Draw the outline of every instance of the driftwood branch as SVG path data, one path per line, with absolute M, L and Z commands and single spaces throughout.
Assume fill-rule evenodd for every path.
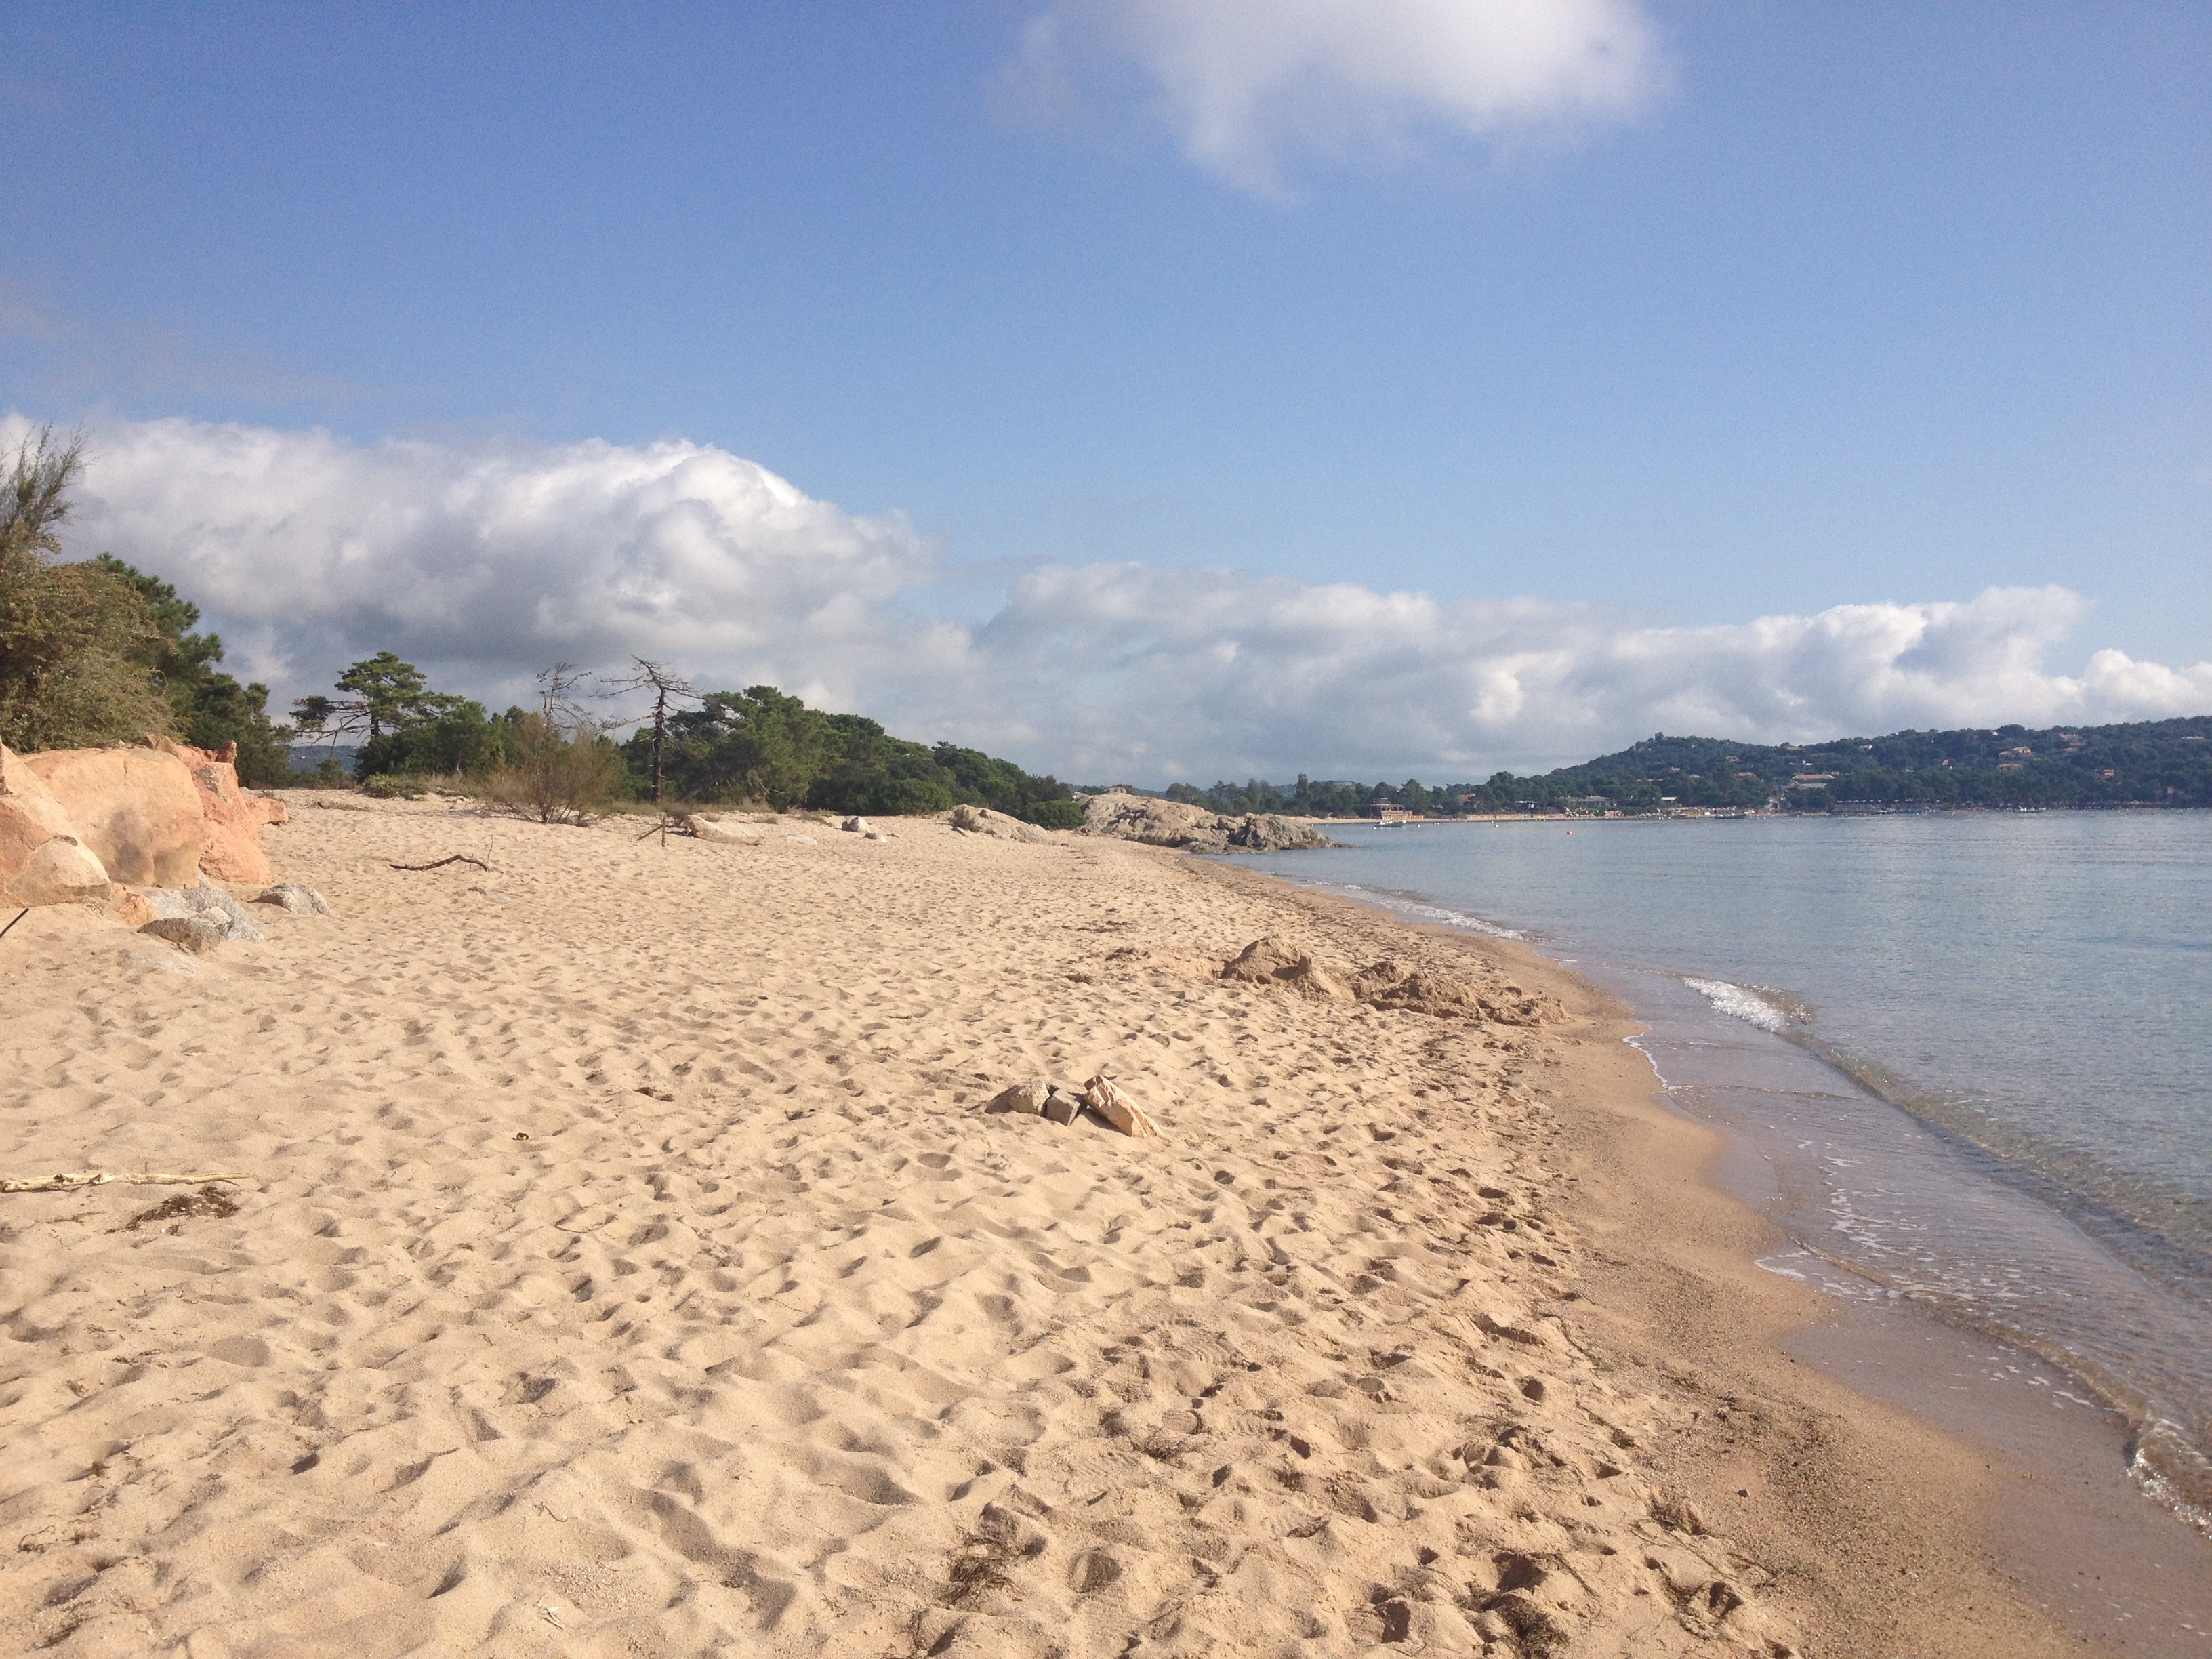
M 7 933 L 28 914 L 28 908 L 25 908 L 3 927 L 0 927 L 0 938 L 4 938 Z
M 0 1194 L 67 1191 L 105 1184 L 154 1185 L 195 1185 L 216 1182 L 239 1182 L 256 1178 L 247 1172 L 165 1173 L 140 1172 L 78 1171 L 21 1179 L 0 1178 Z
M 419 872 L 431 871 L 458 863 L 465 863 L 489 872 L 493 866 L 470 855 L 456 854 L 427 864 L 412 866 L 402 864 L 392 864 L 388 866 L 396 871 Z

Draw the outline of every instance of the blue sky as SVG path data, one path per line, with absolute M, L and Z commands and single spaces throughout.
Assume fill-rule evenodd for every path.
M 2046 675 L 2077 677 L 2099 649 L 2185 669 L 2212 655 L 2212 17 L 2202 5 L 1825 7 L 1577 0 L 1599 32 L 1641 52 L 1632 84 L 1578 108 L 1530 99 L 1478 131 L 1443 104 L 1302 82 L 1224 164 L 1160 111 L 1161 0 L 1006 3 L 403 9 L 11 6 L 0 17 L 0 410 L 90 426 L 96 449 L 129 450 L 137 423 L 174 420 L 466 452 L 675 438 L 754 461 L 859 520 L 903 514 L 921 571 L 872 604 L 1002 633 L 1029 615 L 1006 596 L 1024 572 L 1121 564 L 1426 594 L 1441 606 L 1525 598 L 1691 629 L 1860 605 L 1968 602 L 1990 586 L 2069 589 L 2069 633 L 2037 635 Z M 325 647 L 234 605 L 230 632 L 307 690 Z M 1288 762 L 1296 721 L 1277 732 L 1125 757 L 1219 768 Z M 764 656 L 833 702 L 894 690 L 861 659 L 799 662 Z M 1048 750 L 1067 732 L 921 698 L 916 717 Z M 1337 736 L 1345 765 L 1478 760 L 1472 729 L 1400 755 Z M 1038 19 L 1057 25 L 1076 94 L 1055 99 L 1036 76 Z M 137 515 L 147 556 L 204 558 Z M 1578 729 L 1492 744 L 1499 756 L 1583 740 Z

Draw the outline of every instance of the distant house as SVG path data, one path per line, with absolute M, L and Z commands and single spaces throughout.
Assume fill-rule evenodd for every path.
M 1419 816 L 1401 806 L 1387 803 L 1374 803 L 1362 809 L 1362 817 L 1384 823 L 1413 821 Z
M 1793 775 L 1792 782 L 1799 784 L 1812 784 L 1832 781 L 1839 775 L 1832 772 L 1806 772 Z

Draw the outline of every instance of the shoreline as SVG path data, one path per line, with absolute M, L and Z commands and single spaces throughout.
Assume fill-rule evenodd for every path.
M 1094 837 L 1004 842 L 907 820 L 883 843 L 794 818 L 745 847 L 527 825 L 435 802 L 305 806 L 268 843 L 283 876 L 320 887 L 334 915 L 268 917 L 269 941 L 189 963 L 90 913 L 35 912 L 0 954 L 0 1165 L 248 1170 L 222 1202 L 157 1208 L 130 1188 L 9 1199 L 0 1224 L 11 1491 L 0 1496 L 0 1632 L 56 1651 L 611 1653 L 1121 1654 L 1429 1652 L 1863 1656 L 2081 1651 L 1987 1556 L 1980 1518 L 2007 1498 L 1991 1459 L 1837 1382 L 1776 1346 L 1822 1298 L 1751 1265 L 1759 1218 L 1702 1182 L 1717 1143 L 1662 1105 L 1620 1004 L 1528 946 L 1424 930 L 1257 873 Z M 1224 982 L 1220 963 L 1265 934 L 1295 938 L 1346 975 L 1380 957 L 1462 981 L 1513 1014 L 1472 1019 L 1357 1003 L 1341 988 Z M 981 1110 L 1007 1082 L 1108 1069 L 1163 1125 L 1158 1140 Z M 418 867 L 458 850 L 491 867 Z
M 1610 1158 L 1613 1213 L 1583 1216 L 1585 1226 L 1620 1225 L 1623 1212 L 1672 1259 L 1695 1258 L 1695 1271 L 1770 1311 L 1726 1341 L 1699 1350 L 1692 1326 L 1673 1324 L 1674 1341 L 1808 1412 L 1837 1411 L 1825 1390 L 1804 1389 L 1800 1360 L 1863 1403 L 1884 1407 L 1903 1419 L 1868 1434 L 1876 1455 L 1948 1469 L 1954 1480 L 1979 1458 L 1982 1483 L 1969 1541 L 1985 1569 L 2072 1636 L 2110 1651 L 2191 1658 L 2212 1653 L 2212 1538 L 2132 1477 L 2133 1431 L 2123 1409 L 2108 1400 L 2055 1417 L 2034 1390 L 2098 1387 L 2014 1341 L 1915 1303 L 1869 1304 L 1846 1287 L 1866 1283 L 1853 1267 L 1811 1253 L 1823 1271 L 1808 1274 L 1775 1264 L 1778 1255 L 1808 1252 L 1808 1243 L 1768 1215 L 1776 1174 L 1749 1139 L 1670 1103 L 1673 1091 L 1637 1039 L 1648 1030 L 1624 1000 L 1536 942 L 1421 919 L 1327 890 L 1295 888 L 1318 902 L 1349 906 L 1384 923 L 1486 951 L 1523 951 L 1616 1003 L 1619 1044 L 1633 1051 L 1664 1127 L 1632 1111 L 1624 1129 L 1620 1100 L 1600 1086 L 1578 1114 L 1584 1133 L 1600 1144 L 1641 1143 Z M 1622 1273 L 1621 1299 L 1648 1321 L 1672 1319 L 1667 1297 L 1631 1272 Z M 1682 1247 L 1711 1228 L 1738 1240 L 1733 1261 Z M 1723 1213 L 1683 1221 L 1684 1188 Z M 1951 1631 L 1936 1651 L 1976 1652 L 1964 1630 Z M 1907 1480 L 1884 1501 L 1902 1512 L 1918 1498 Z M 1747 1364 L 1734 1346 L 1740 1338 L 1766 1352 L 1766 1364 Z M 1905 1640 L 1902 1630 L 1864 1630 L 1853 1642 Z M 1856 1575 L 1866 1586 L 1887 1582 L 1878 1565 L 1861 1564 Z M 1242 863 L 1229 866 L 1264 880 L 1281 879 Z M 1794 1282 L 1799 1297 L 1776 1298 L 1772 1287 Z

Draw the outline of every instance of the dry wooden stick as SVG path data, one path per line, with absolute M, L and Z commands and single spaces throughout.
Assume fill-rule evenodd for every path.
M 411 866 L 402 864 L 392 864 L 388 866 L 397 871 L 420 872 L 431 871 L 457 863 L 467 863 L 488 872 L 493 868 L 488 864 L 466 854 L 456 854 L 425 865 Z
M 192 1185 L 216 1182 L 239 1182 L 256 1178 L 249 1172 L 176 1173 L 82 1171 L 21 1179 L 0 1178 L 0 1194 L 70 1190 L 105 1184 L 176 1184 Z
M 25 908 L 3 927 L 0 927 L 0 938 L 3 938 L 18 923 L 28 914 L 28 908 Z

